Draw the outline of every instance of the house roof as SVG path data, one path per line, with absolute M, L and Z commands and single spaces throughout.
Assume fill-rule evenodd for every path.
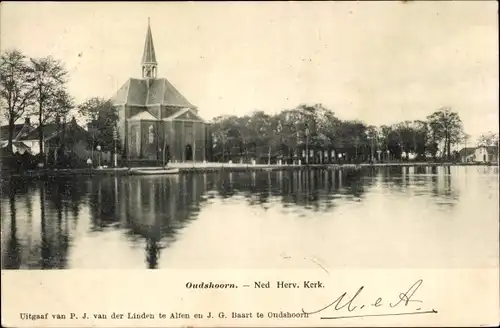
M 47 124 L 43 126 L 43 135 L 44 139 L 58 132 L 58 125 L 55 123 L 50 123 L 52 124 Z M 28 134 L 21 139 L 23 140 L 38 140 L 39 136 L 39 132 L 40 128 L 38 126 L 37 128 L 33 130 Z
M 475 151 L 476 148 L 474 147 L 465 147 L 467 148 L 462 148 L 459 152 L 459 154 L 460 156 L 473 155 Z
M 195 109 L 197 107 L 192 104 L 165 78 L 153 79 L 139 79 L 131 78 L 123 85 L 111 99 L 114 104 L 143 106 L 152 105 L 160 105 L 184 108 L 191 108 Z
M 12 152 L 14 153 L 18 152 L 22 154 L 27 151 L 30 152 L 30 147 L 25 144 L 22 142 L 18 141 L 14 141 L 12 144 Z M 2 148 L 2 149 L 6 148 L 8 143 L 6 140 L 2 140 L 1 142 L 0 140 L 0 148 Z
M 21 124 L 14 124 L 13 139 L 14 140 L 16 140 L 16 138 L 21 137 L 22 133 L 26 133 L 29 129 L 31 127 L 23 123 Z M 1 126 L 0 127 L 0 140 L 7 140 L 8 138 L 9 129 L 9 125 L 3 125 Z
M 50 123 L 52 124 L 47 124 L 43 126 L 43 138 L 47 141 L 61 133 L 64 129 L 60 129 L 57 123 Z M 39 140 L 39 127 L 38 127 L 25 136 L 20 139 L 22 140 Z M 72 128 L 76 128 L 78 132 L 81 132 L 86 134 L 89 132 L 83 128 L 75 123 L 70 122 L 65 124 L 65 129 L 67 130 Z

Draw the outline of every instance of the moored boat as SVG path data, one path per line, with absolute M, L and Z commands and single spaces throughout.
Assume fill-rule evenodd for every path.
M 131 169 L 129 170 L 129 174 L 134 175 L 164 175 L 173 174 L 177 174 L 181 171 L 177 168 L 173 168 L 157 169 L 145 169 L 137 168 L 135 169 Z

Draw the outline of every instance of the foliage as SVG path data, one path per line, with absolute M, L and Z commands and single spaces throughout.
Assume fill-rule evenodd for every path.
M 26 56 L 18 50 L 8 50 L 1 54 L 0 59 L 0 100 L 3 108 L 6 108 L 4 115 L 7 120 L 9 125 L 8 144 L 8 150 L 12 152 L 12 141 L 15 122 L 19 119 L 28 114 L 28 108 L 32 105 L 34 98 L 33 77 L 26 62 Z
M 499 135 L 498 133 L 494 133 L 490 131 L 490 132 L 480 135 L 477 142 L 478 146 L 488 146 L 486 147 L 493 146 L 498 147 L 499 139 Z
M 463 125 L 461 120 L 458 114 L 447 107 L 445 107 L 435 112 L 428 116 L 428 120 L 430 128 L 434 137 L 434 140 L 438 142 L 443 142 L 445 147 L 444 146 L 445 153 L 447 158 L 451 158 L 451 145 L 459 143 L 461 141 L 463 134 Z
M 337 154 L 344 154 L 342 161 L 357 161 L 373 159 L 388 160 L 401 160 L 408 154 L 413 154 L 412 158 L 423 159 L 430 155 L 436 158 L 439 148 L 439 144 L 444 142 L 449 147 L 460 142 L 463 134 L 461 121 L 457 114 L 448 109 L 444 109 L 430 115 L 428 120 L 406 121 L 391 125 L 371 126 L 356 120 L 342 120 L 335 116 L 334 112 L 320 104 L 310 105 L 303 104 L 291 109 L 284 110 L 274 115 L 270 115 L 260 111 L 242 117 L 232 116 L 221 116 L 214 119 L 211 128 L 215 160 L 243 160 L 248 162 L 252 157 L 264 163 L 281 158 L 289 161 L 303 159 L 306 148 L 314 154 L 311 162 L 338 161 L 330 156 L 324 157 L 325 150 L 329 155 L 333 151 Z
M 115 143 L 114 136 L 118 137 L 118 133 L 116 129 L 118 122 L 118 112 L 110 100 L 106 100 L 102 98 L 95 97 L 87 100 L 78 106 L 78 113 L 86 118 L 89 126 L 89 132 L 91 133 L 92 139 L 89 143 L 94 150 L 99 145 L 103 151 L 114 151 Z M 119 147 L 119 143 L 117 142 L 115 147 Z M 115 129 L 116 131 L 116 135 L 114 135 Z

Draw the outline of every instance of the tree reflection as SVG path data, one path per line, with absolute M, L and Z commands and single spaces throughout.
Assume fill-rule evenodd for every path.
M 332 170 L 306 169 L 285 171 L 235 172 L 224 171 L 212 173 L 163 176 L 149 176 L 74 178 L 61 178 L 43 182 L 36 182 L 12 180 L 2 185 L 6 202 L 6 229 L 2 232 L 5 248 L 2 252 L 2 267 L 7 269 L 32 268 L 68 268 L 68 257 L 75 235 L 70 226 L 79 223 L 86 234 L 104 234 L 110 231 L 119 231 L 121 237 L 126 236 L 128 245 L 139 246 L 144 253 L 144 266 L 156 270 L 162 253 L 179 238 L 179 232 L 186 228 L 198 215 L 203 202 L 211 195 L 220 199 L 241 202 L 248 205 L 269 208 L 274 205 L 309 211 L 328 211 L 346 201 L 359 201 L 372 191 L 372 185 L 383 183 L 385 188 L 392 188 L 391 192 L 404 193 L 409 196 L 419 193 L 438 204 L 442 203 L 453 206 L 460 193 L 451 175 L 457 174 L 449 167 L 398 167 L 356 170 L 352 169 L 336 169 Z
M 250 205 L 260 205 L 267 209 L 267 204 L 278 198 L 286 207 L 292 205 L 314 210 L 322 208 L 329 210 L 333 205 L 335 197 L 351 197 L 358 198 L 363 197 L 366 187 L 372 183 L 361 178 L 367 173 L 360 170 L 319 170 L 311 169 L 309 170 L 279 171 L 271 172 L 238 172 L 217 174 L 215 179 L 220 182 L 213 187 L 224 198 L 228 198 L 238 194 L 244 195 Z
M 414 167 L 386 168 L 382 168 L 378 171 L 382 176 L 382 181 L 390 186 L 395 186 L 398 192 L 408 194 L 408 196 L 419 195 L 431 196 L 432 202 L 439 205 L 454 206 L 461 195 L 458 187 L 454 186 L 452 176 L 460 173 L 453 174 L 451 166 L 416 166 Z
M 10 216 L 10 226 L 9 237 L 5 252 L 3 258 L 3 267 L 6 269 L 19 269 L 21 262 L 21 256 L 20 245 L 17 234 L 16 208 L 16 195 L 15 191 L 12 191 L 9 196 Z
M 67 258 L 70 241 L 68 225 L 68 217 L 64 213 L 63 208 L 63 204 L 72 191 L 71 185 L 75 182 L 62 179 L 57 179 L 54 181 L 50 181 L 43 186 L 40 190 L 41 247 L 41 261 L 40 266 L 42 269 L 65 268 L 67 264 Z M 78 191 L 74 193 L 78 196 Z
M 70 245 L 70 234 L 68 221 L 69 211 L 77 218 L 83 194 L 81 190 L 81 182 L 63 178 L 38 181 L 27 179 L 12 179 L 2 184 L 2 191 L 9 189 L 7 193 L 9 197 L 10 211 L 10 218 L 9 241 L 6 249 L 2 256 L 3 260 L 2 267 L 6 269 L 13 268 L 30 268 L 41 269 L 66 268 L 68 252 Z M 33 203 L 39 203 L 39 206 L 34 206 Z M 36 221 L 32 220 L 34 216 Z

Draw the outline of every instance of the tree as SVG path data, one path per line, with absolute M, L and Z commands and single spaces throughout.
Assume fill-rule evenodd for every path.
M 229 156 L 231 153 L 231 149 L 236 140 L 235 139 L 238 135 L 234 130 L 237 126 L 238 117 L 234 116 L 218 116 L 213 119 L 211 125 L 211 129 L 213 145 L 213 150 L 214 154 L 220 154 L 219 159 L 225 162 L 227 150 L 229 149 Z M 233 131 L 230 136 L 229 132 Z
M 339 120 L 332 111 L 319 104 L 311 105 L 302 104 L 292 109 L 288 109 L 273 115 L 269 115 L 262 111 L 256 111 L 249 115 L 241 117 L 233 116 L 221 116 L 214 119 L 212 125 L 213 149 L 222 149 L 222 154 L 226 154 L 226 149 L 239 149 L 240 157 L 245 153 L 248 159 L 249 149 L 254 149 L 256 157 L 265 158 L 269 164 L 275 155 L 293 157 L 294 152 L 297 156 L 307 148 L 315 150 L 316 160 L 323 162 L 323 155 L 325 150 L 333 150 L 337 153 L 344 153 L 348 160 L 363 158 L 375 158 L 375 150 L 380 150 L 380 159 L 401 158 L 402 152 L 413 153 L 420 157 L 425 157 L 429 153 L 436 157 L 439 143 L 444 142 L 449 156 L 451 156 L 450 145 L 460 142 L 463 131 L 461 121 L 457 114 L 452 112 L 448 109 L 443 109 L 429 116 L 427 121 L 420 120 L 399 122 L 390 126 L 384 125 L 379 127 L 369 126 L 358 120 Z
M 260 149 L 264 148 L 268 150 L 266 151 L 269 163 L 270 157 L 273 137 L 274 137 L 273 131 L 272 116 L 267 114 L 262 111 L 255 111 L 252 116 L 252 126 L 254 130 L 256 148 Z
M 477 142 L 478 146 L 485 146 L 487 147 L 496 145 L 498 148 L 498 134 L 496 134 L 490 131 L 488 133 L 480 135 Z
M 108 111 L 113 110 L 113 106 L 110 100 L 106 100 L 102 98 L 98 97 L 93 97 L 88 99 L 79 105 L 77 107 L 77 113 L 86 120 L 87 123 L 91 123 L 99 119 L 99 114 L 104 111 Z
M 427 122 L 419 120 L 412 121 L 412 125 L 414 132 L 415 151 L 418 158 L 424 158 L 426 157 L 428 138 L 428 127 Z
M 110 100 L 106 100 L 98 97 L 94 97 L 87 100 L 78 106 L 78 114 L 86 118 L 87 122 L 91 128 L 92 140 L 91 144 L 93 150 L 97 145 L 97 144 L 101 146 L 103 151 L 109 151 L 114 152 L 115 141 L 114 138 L 114 130 L 116 129 L 119 118 L 117 109 L 115 108 Z
M 365 124 L 359 121 L 355 120 L 349 121 L 343 121 L 338 127 L 336 135 L 336 140 L 334 144 L 336 148 L 347 154 L 348 157 L 357 159 L 360 153 L 360 146 L 367 144 L 366 137 L 366 132 L 365 134 L 367 128 Z
M 8 151 L 12 152 L 12 144 L 15 122 L 27 113 L 27 109 L 31 106 L 34 99 L 33 76 L 30 72 L 26 62 L 26 56 L 17 50 L 9 50 L 1 54 L 0 61 L 0 99 L 2 106 L 6 108 L 4 115 L 8 122 Z
M 68 73 L 61 63 L 49 56 L 44 58 L 35 58 L 30 59 L 29 71 L 33 76 L 34 82 L 35 104 L 34 112 L 38 118 L 39 130 L 40 155 L 44 158 L 43 130 L 44 124 L 58 117 L 64 116 L 68 114 L 72 107 L 72 100 L 66 89 L 67 77 Z
M 456 112 L 450 111 L 452 110 L 448 107 L 439 110 L 428 116 L 428 123 L 436 140 L 444 142 L 444 152 L 449 159 L 451 155 L 451 145 L 460 142 L 460 139 L 463 133 L 463 127 L 462 122 L 459 116 Z
M 383 125 L 378 129 L 380 142 L 379 143 L 381 150 L 384 150 L 387 154 L 389 150 L 390 140 L 391 131 L 392 131 L 391 127 L 386 125 Z
M 367 144 L 369 152 L 368 152 L 370 160 L 373 161 L 375 158 L 375 152 L 377 145 L 377 135 L 378 135 L 376 126 L 371 125 L 366 128 L 366 134 Z

